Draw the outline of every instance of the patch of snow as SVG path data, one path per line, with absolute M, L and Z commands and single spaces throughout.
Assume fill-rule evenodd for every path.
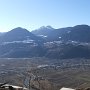
M 46 38 L 48 36 L 43 36 Z
M 63 43 L 61 42 L 63 41 L 54 41 L 54 43 L 59 44 Z
M 49 65 L 40 65 L 38 66 L 37 67 L 37 68 L 46 67 Z
M 61 37 L 58 38 L 61 39 Z
M 7 42 L 3 42 L 2 45 L 4 45 L 12 43 L 34 43 L 34 40 L 30 40 L 32 39 L 28 40 L 18 41 Z
M 67 31 L 67 33 L 70 33 L 72 31 Z
M 6 64 L 1 64 L 2 67 L 6 66 L 4 65 Z
M 35 41 L 33 40 L 26 40 L 22 41 L 22 43 L 33 43 Z
M 46 38 L 48 36 L 42 35 L 38 35 L 38 36 Z

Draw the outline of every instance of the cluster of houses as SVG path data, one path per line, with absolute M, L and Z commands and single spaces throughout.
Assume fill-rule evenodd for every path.
M 0 90 L 28 90 L 28 88 L 18 86 L 12 85 L 10 85 L 6 83 L 2 84 L 0 84 Z M 90 87 L 84 88 L 79 88 L 75 89 L 63 87 L 59 90 L 90 90 Z M 41 89 L 37 89 L 36 87 L 36 89 L 34 88 L 35 89 L 29 89 L 32 90 L 39 90 Z
M 0 90 L 29 90 L 26 88 L 18 86 L 10 85 L 6 83 L 2 84 L 0 84 Z

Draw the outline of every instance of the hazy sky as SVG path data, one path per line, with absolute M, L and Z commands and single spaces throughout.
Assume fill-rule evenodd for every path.
M 69 26 L 73 26 L 79 24 L 86 24 L 90 25 L 90 0 L 0 0 L 0 32 L 7 31 L 8 31 L 16 27 L 21 27 L 26 28 L 31 31 L 32 30 L 36 29 L 42 26 L 45 26 L 50 25 L 55 28 L 65 27 Z

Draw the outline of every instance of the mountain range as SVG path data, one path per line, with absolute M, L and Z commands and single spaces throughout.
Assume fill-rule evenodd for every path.
M 63 28 L 55 29 L 50 26 L 44 26 L 38 29 L 31 32 L 30 32 L 26 29 L 20 27 L 14 28 L 14 29 L 3 34 L 0 34 L 0 58 L 20 58 L 25 57 L 23 58 L 36 57 L 40 57 L 57 58 L 57 59 L 64 58 L 90 58 L 90 26 L 86 25 L 77 25 L 73 27 L 67 27 Z
M 34 34 L 39 36 L 43 36 L 43 35 L 47 37 L 47 41 L 57 41 L 61 40 L 66 41 L 71 41 L 69 40 L 75 41 L 86 42 L 90 42 L 90 34 L 89 36 L 90 32 L 90 26 L 86 25 L 76 25 L 78 26 L 70 27 L 56 29 L 50 28 L 49 30 L 46 26 L 44 29 L 41 28 L 37 30 L 31 32 Z
M 33 34 L 38 35 L 45 35 L 43 36 L 48 35 L 55 29 L 50 26 L 45 26 L 47 27 L 43 26 L 39 28 L 40 29 L 34 30 L 32 32 Z

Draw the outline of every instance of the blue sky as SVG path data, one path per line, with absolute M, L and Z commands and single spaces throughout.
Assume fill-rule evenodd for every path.
M 80 24 L 86 24 L 90 25 L 90 0 L 0 0 L 0 32 L 3 32 L 8 31 L 12 29 L 17 27 L 21 27 L 26 28 L 31 31 L 32 30 L 36 29 L 42 26 L 45 26 L 50 25 L 55 28 L 59 28 L 63 27 L 74 26 Z

